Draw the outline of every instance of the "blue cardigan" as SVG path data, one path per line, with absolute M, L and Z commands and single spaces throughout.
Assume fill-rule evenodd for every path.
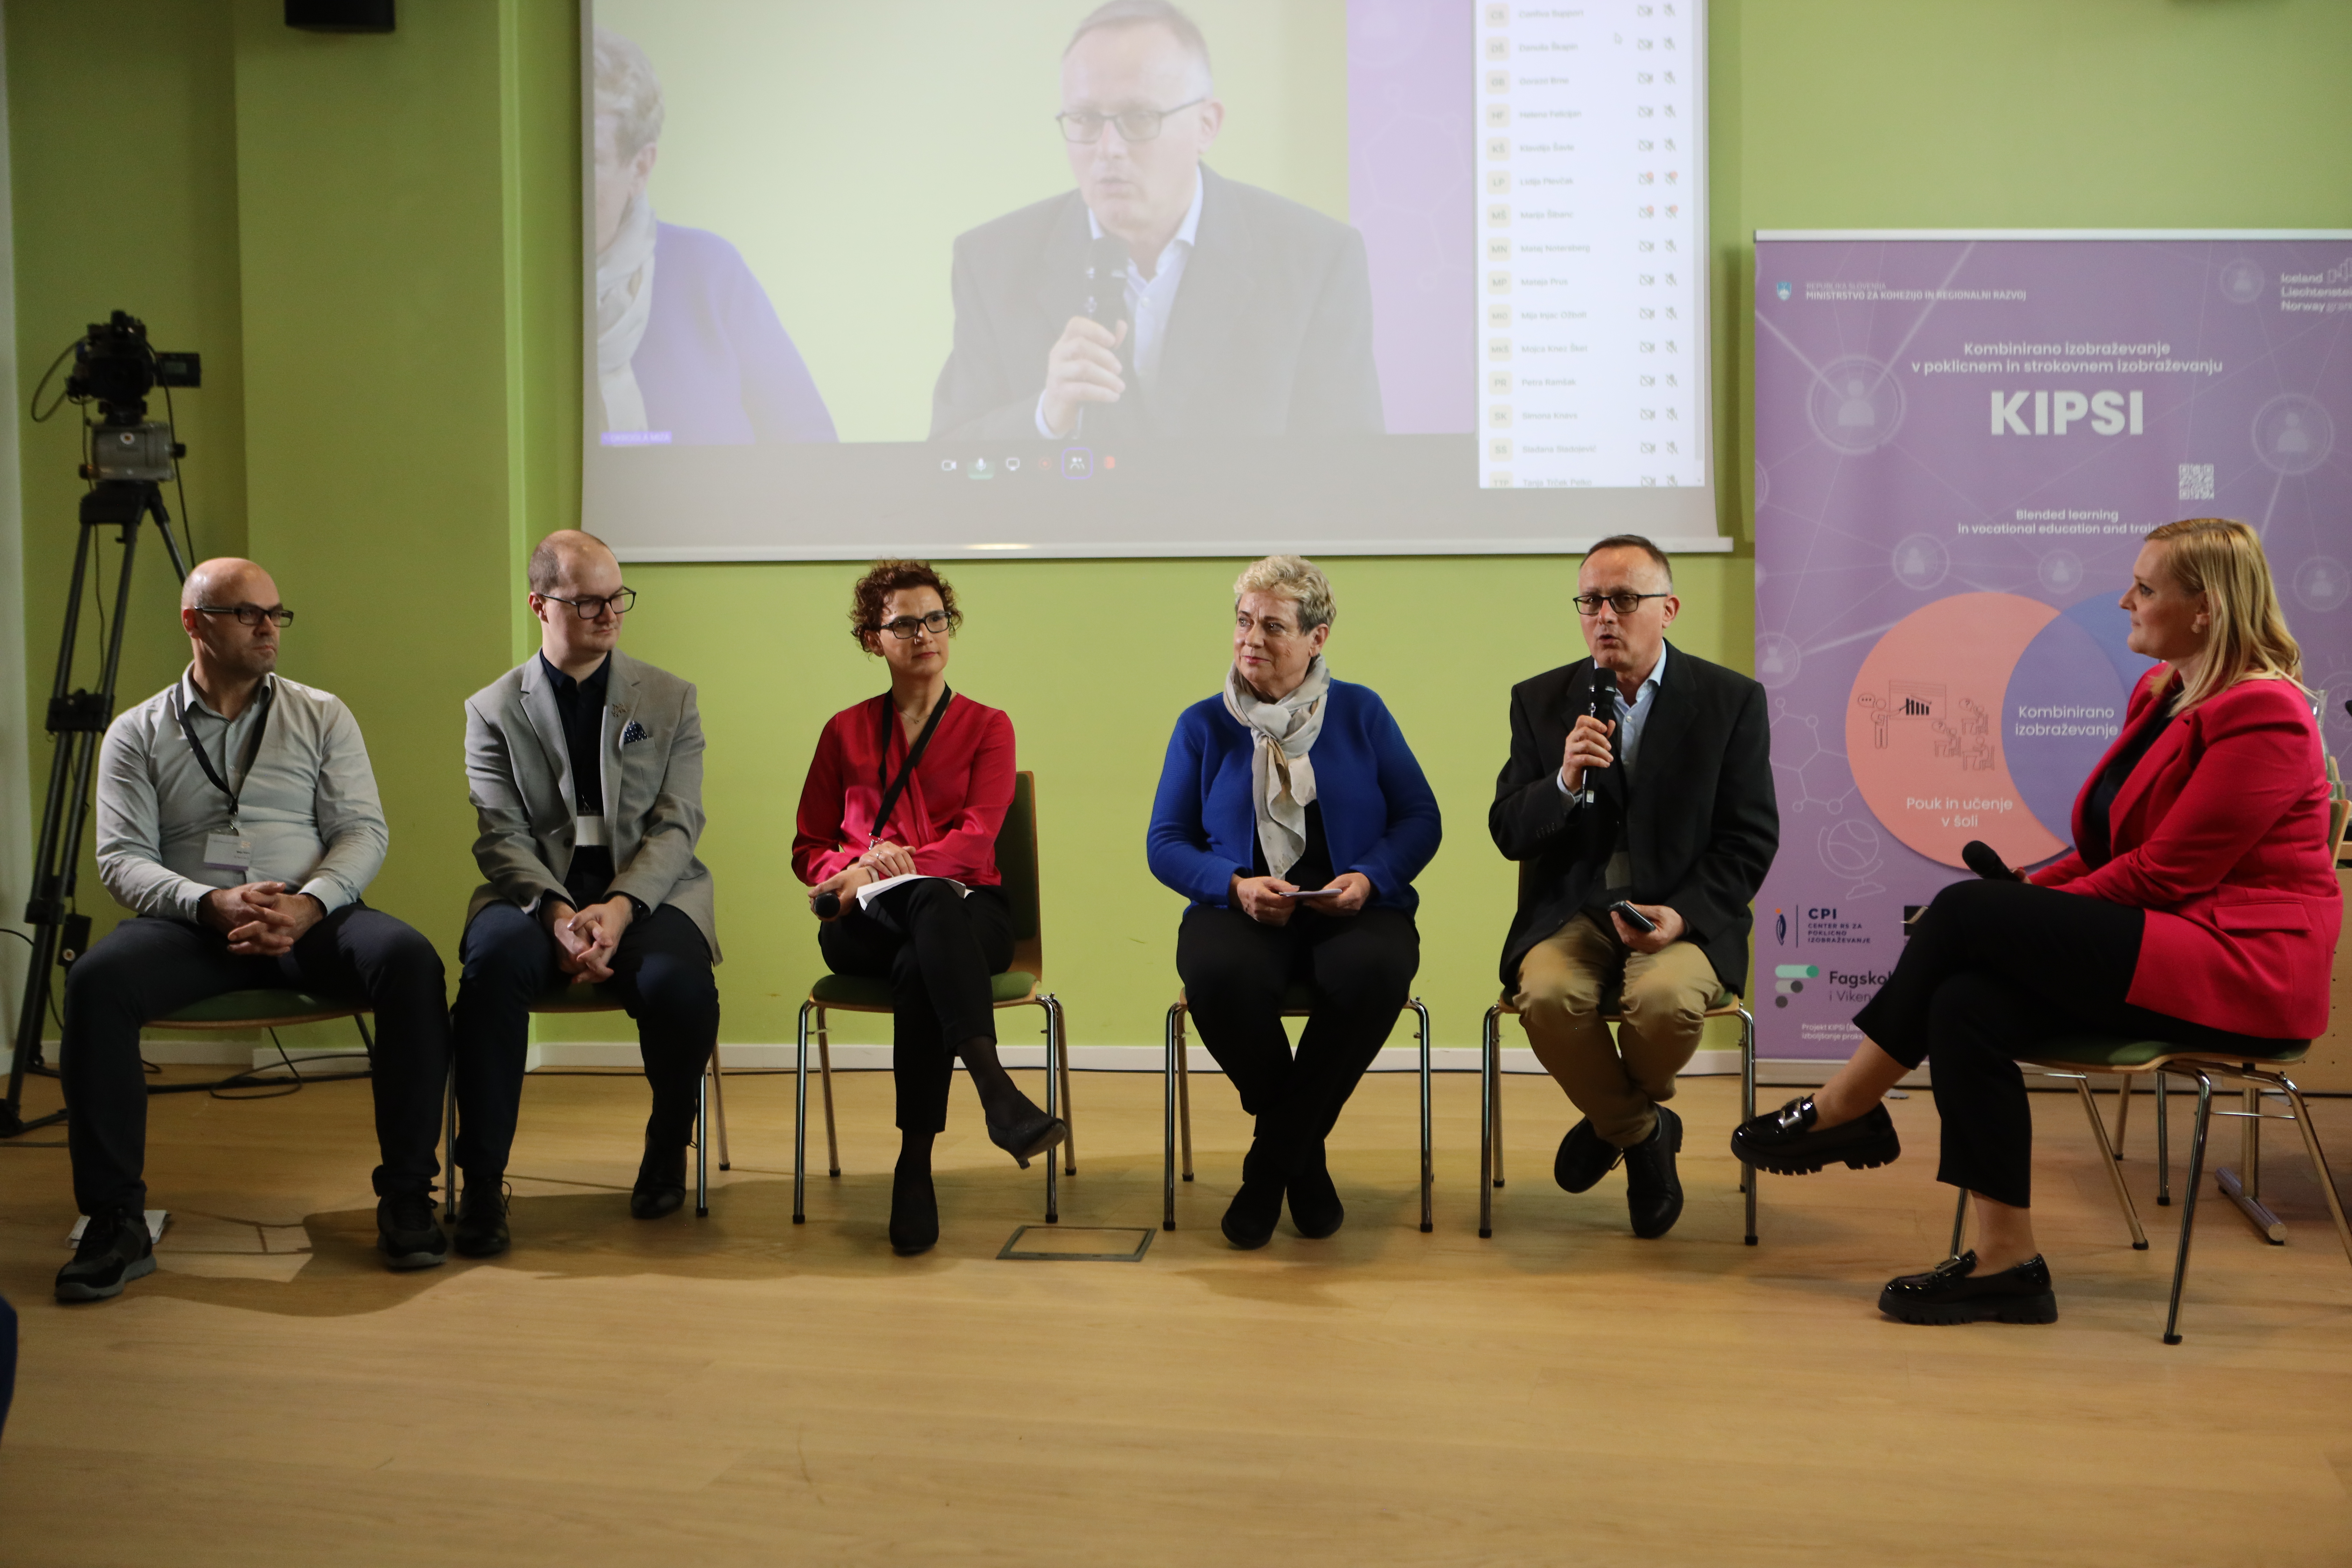
M 1412 881 L 1434 856 L 1442 836 L 1437 802 L 1392 715 L 1370 689 L 1334 679 L 1321 731 L 1311 752 L 1318 797 L 1335 874 L 1360 872 L 1374 884 L 1373 906 L 1412 911 L 1419 902 Z M 1180 716 L 1169 746 L 1148 832 L 1148 862 L 1156 879 L 1198 904 L 1226 908 L 1232 878 L 1255 875 L 1255 826 L 1251 796 L 1253 733 L 1226 711 L 1221 695 L 1194 704 Z

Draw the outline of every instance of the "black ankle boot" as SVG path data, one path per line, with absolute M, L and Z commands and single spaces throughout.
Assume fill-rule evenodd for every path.
M 1321 1240 L 1336 1233 L 1345 1222 L 1345 1209 L 1328 1173 L 1324 1144 L 1319 1141 L 1313 1144 L 1286 1185 L 1289 1208 L 1294 1224 L 1304 1237 Z
M 1264 1247 L 1271 1237 L 1278 1222 L 1296 1155 L 1291 1144 L 1264 1130 L 1265 1119 L 1260 1119 L 1261 1129 L 1244 1161 L 1242 1184 L 1221 1221 L 1221 1231 L 1235 1247 L 1247 1250 Z
M 649 1137 L 630 1198 L 630 1213 L 636 1218 L 649 1220 L 664 1217 L 677 1211 L 684 1205 L 686 1194 L 686 1147 L 682 1144 L 672 1147 L 658 1147 Z
M 939 1237 L 939 1214 L 930 1169 L 931 1136 L 906 1135 L 894 1172 L 888 1236 L 893 1251 L 900 1256 L 916 1256 L 931 1249 Z

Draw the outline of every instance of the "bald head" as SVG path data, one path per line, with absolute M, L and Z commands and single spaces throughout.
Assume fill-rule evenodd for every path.
M 278 591 L 268 573 L 256 563 L 244 558 L 222 557 L 200 562 L 189 574 L 184 584 L 180 605 L 184 612 L 201 605 L 231 606 L 245 603 L 268 608 L 278 604 Z
M 526 568 L 530 592 L 538 595 L 550 595 L 565 586 L 577 586 L 589 575 L 601 574 L 601 569 L 609 566 L 614 576 L 618 576 L 618 563 L 604 541 L 583 531 L 568 529 L 552 531 L 537 544 Z

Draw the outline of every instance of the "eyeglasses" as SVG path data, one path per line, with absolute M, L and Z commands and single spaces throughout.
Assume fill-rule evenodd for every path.
M 920 617 L 902 616 L 884 623 L 881 628 L 899 640 L 911 640 L 926 630 L 935 636 L 946 635 L 950 624 L 950 616 L 945 611 L 935 611 Z
M 571 605 L 581 619 L 591 620 L 598 619 L 608 606 L 617 615 L 625 615 L 631 609 L 637 595 L 635 590 L 625 587 L 610 596 L 585 596 L 569 599 L 551 595 L 539 595 L 540 599 Z
M 1672 596 L 1670 593 L 1636 594 L 1627 590 L 1609 595 L 1585 594 L 1573 596 L 1571 602 L 1580 616 L 1590 617 L 1597 615 L 1605 603 L 1620 616 L 1629 616 L 1636 611 L 1643 601 Z
M 214 616 L 230 615 L 236 617 L 239 625 L 249 628 L 259 626 L 265 618 L 281 628 L 289 625 L 294 618 L 294 612 L 281 605 L 266 608 L 247 604 L 232 606 L 197 605 L 199 613 Z
M 1115 124 L 1123 142 L 1133 144 L 1157 139 L 1166 119 L 1178 111 L 1208 101 L 1204 96 L 1163 110 L 1132 109 L 1108 115 L 1093 110 L 1066 111 L 1055 116 L 1067 142 L 1088 145 L 1098 141 L 1106 124 Z

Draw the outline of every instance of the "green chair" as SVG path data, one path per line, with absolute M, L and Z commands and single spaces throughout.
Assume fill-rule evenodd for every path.
M 698 1089 L 696 1140 L 696 1216 L 709 1216 L 708 1149 L 715 1101 L 721 1170 L 730 1169 L 719 1047 L 715 1042 Z M 458 1123 L 453 1042 L 452 1063 L 446 1093 L 444 1146 L 445 1219 L 455 1221 L 460 1184 L 455 1152 Z M 534 1016 L 623 1011 L 621 1004 L 604 997 L 593 984 L 573 984 L 531 1005 Z
M 1482 1124 L 1480 1237 L 1492 1237 L 1492 1192 L 1505 1185 L 1500 1097 L 1500 1018 L 1518 1013 L 1508 993 L 1486 1011 L 1482 1032 Z M 1741 1123 L 1755 1117 L 1756 1064 L 1756 1020 L 1736 993 L 1726 992 L 1702 1016 L 1711 1019 L 1738 1017 L 1741 1024 Z M 1745 1196 L 1745 1245 L 1758 1245 L 1758 1206 L 1757 1171 L 1743 1162 L 1739 1186 Z M 1604 1026 L 1622 1025 L 1624 1018 L 1613 999 L 1605 999 L 1598 1017 Z
M 1075 1175 L 1075 1118 L 1071 1115 L 1066 1022 L 1058 998 L 1041 990 L 1043 976 L 1040 884 L 1036 841 L 1034 772 L 1017 773 L 1014 795 L 995 843 L 995 858 L 1012 915 L 1014 952 L 1009 970 L 992 978 L 992 1007 L 1037 1006 L 1045 1013 L 1046 1113 L 1062 1116 L 1070 1128 L 1058 1163 L 1050 1150 L 1045 1162 L 1045 1221 L 1058 1223 L 1057 1171 Z M 887 981 L 827 973 L 814 983 L 798 1015 L 793 1205 L 793 1223 L 804 1225 L 808 1064 L 812 1035 L 817 1045 L 830 1176 L 841 1174 L 831 1081 L 827 1016 L 834 1012 L 889 1015 L 894 1009 Z
M 1174 1231 L 1177 1161 L 1181 1123 L 1181 1179 L 1188 1183 L 1194 1179 L 1189 1101 L 1189 1066 L 1184 1027 L 1190 1005 L 1181 988 L 1179 997 L 1168 1011 L 1165 1025 L 1165 1110 L 1163 1231 Z M 1403 1009 L 1415 1015 L 1418 1022 L 1420 1091 L 1420 1231 L 1429 1234 L 1433 1228 L 1432 1211 L 1432 1032 L 1429 1010 L 1418 997 L 1408 997 Z M 1280 1016 L 1286 1018 L 1310 1016 L 1317 996 L 1314 987 L 1302 984 L 1286 989 Z

